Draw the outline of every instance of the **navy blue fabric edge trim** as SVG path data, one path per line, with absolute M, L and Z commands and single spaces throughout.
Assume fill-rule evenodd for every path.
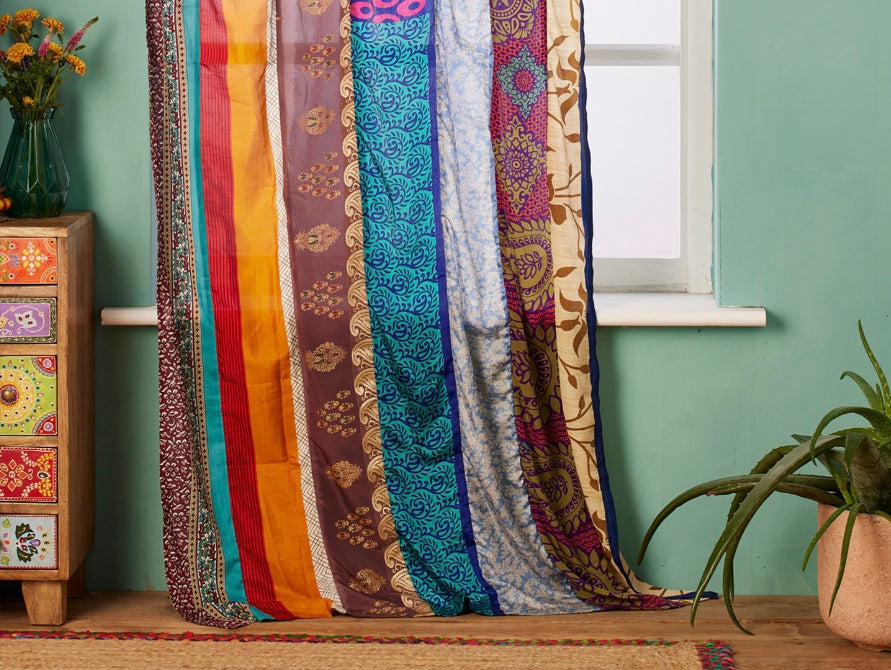
M 472 569 L 489 601 L 490 607 L 480 613 L 503 615 L 495 591 L 483 576 L 476 547 L 470 510 L 468 489 L 465 474 L 456 381 L 452 354 L 446 275 L 446 264 L 442 223 L 440 188 L 441 179 L 438 143 L 437 96 L 436 82 L 437 78 L 435 15 L 431 7 L 430 16 L 430 30 L 427 51 L 429 79 L 428 96 L 431 126 L 432 188 L 436 242 L 436 267 L 440 301 L 439 309 L 440 329 L 442 340 L 444 382 L 449 402 L 453 449 L 452 459 L 459 498 L 459 511 L 466 552 Z
M 593 187 L 591 175 L 591 155 L 588 143 L 587 102 L 587 89 L 584 71 L 585 61 L 584 47 L 585 41 L 584 0 L 580 0 L 580 36 L 581 44 L 579 100 L 580 121 L 582 208 L 583 227 L 585 240 L 584 258 L 585 264 L 585 283 L 587 294 L 587 319 L 589 346 L 589 357 L 591 370 L 592 402 L 595 420 L 595 451 L 598 473 L 606 517 L 607 534 L 610 548 L 616 564 L 626 580 L 630 580 L 620 555 L 619 540 L 614 501 L 611 491 L 605 458 L 599 393 L 600 371 L 599 364 L 596 354 L 596 311 L 593 298 L 593 252 L 592 245 L 593 223 Z
M 662 596 L 665 600 L 680 600 L 691 599 L 695 597 L 695 592 L 691 591 L 676 595 Z M 707 599 L 716 599 L 720 596 L 716 592 L 708 591 L 704 591 L 701 596 L 702 598 Z

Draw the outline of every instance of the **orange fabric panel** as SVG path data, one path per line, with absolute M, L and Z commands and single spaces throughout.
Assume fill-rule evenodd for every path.
M 293 403 L 289 375 L 289 352 L 283 321 L 278 273 L 275 190 L 275 181 L 272 152 L 266 129 L 265 91 L 267 3 L 223 0 L 229 43 L 227 78 L 231 99 L 231 120 L 234 212 L 246 384 L 257 469 L 258 485 L 266 552 L 278 600 L 297 617 L 330 616 L 330 600 L 322 599 L 315 580 L 301 493 Z

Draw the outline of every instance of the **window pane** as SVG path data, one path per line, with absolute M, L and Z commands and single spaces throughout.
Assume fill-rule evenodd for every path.
M 592 158 L 594 237 L 594 256 L 602 258 L 679 258 L 680 252 L 680 75 L 678 67 L 595 66 L 585 68 L 588 92 L 589 142 Z
M 582 0 L 584 6 L 585 38 L 587 44 L 680 44 L 680 0 Z

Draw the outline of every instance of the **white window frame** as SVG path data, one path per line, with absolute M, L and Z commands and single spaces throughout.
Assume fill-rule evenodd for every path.
M 585 45 L 585 67 L 626 65 L 680 66 L 681 94 L 681 256 L 677 259 L 631 259 L 595 258 L 595 291 L 600 292 L 672 292 L 712 294 L 713 234 L 712 216 L 714 199 L 712 175 L 714 156 L 713 13 L 711 0 L 681 0 L 681 45 Z

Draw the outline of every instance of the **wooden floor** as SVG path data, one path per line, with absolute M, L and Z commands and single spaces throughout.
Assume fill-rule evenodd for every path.
M 736 610 L 739 617 L 756 635 L 750 637 L 741 633 L 729 622 L 721 602 L 703 602 L 694 628 L 690 627 L 687 609 L 662 612 L 610 612 L 579 615 L 490 617 L 467 615 L 451 618 L 385 619 L 363 619 L 341 616 L 332 618 L 254 624 L 238 631 L 254 633 L 283 633 L 450 636 L 516 638 L 560 637 L 697 640 L 716 639 L 728 642 L 732 648 L 737 667 L 743 669 L 781 668 L 785 670 L 822 668 L 867 670 L 891 668 L 891 652 L 867 652 L 835 636 L 821 621 L 815 597 L 738 597 Z M 181 619 L 169 604 L 166 593 L 152 592 L 103 592 L 69 600 L 68 621 L 60 629 L 89 631 L 214 632 L 218 630 L 191 624 Z M 0 592 L 0 630 L 30 629 L 20 592 L 6 584 Z

